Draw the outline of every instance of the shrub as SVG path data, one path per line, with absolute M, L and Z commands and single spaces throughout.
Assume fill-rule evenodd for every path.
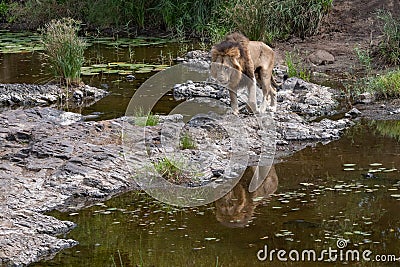
M 264 0 L 237 0 L 235 5 L 226 9 L 225 15 L 233 22 L 235 29 L 240 31 L 253 40 L 261 40 L 270 43 L 277 39 L 286 39 L 289 35 L 294 34 L 302 38 L 317 33 L 321 21 L 323 17 L 329 10 L 332 4 L 332 0 L 284 0 L 280 1 Z
M 60 78 L 66 85 L 78 85 L 80 82 L 80 76 L 81 68 L 84 62 L 84 58 L 85 42 L 78 37 L 77 33 L 79 29 L 79 22 L 70 18 L 65 18 L 60 20 L 53 20 L 46 25 L 45 29 L 42 29 L 42 40 L 45 50 L 45 56 L 55 76 Z
M 392 13 L 388 11 L 380 10 L 377 15 L 379 20 L 383 23 L 382 31 L 383 35 L 383 40 L 379 43 L 378 48 L 378 52 L 381 57 L 387 62 L 394 65 L 400 65 L 400 18 L 393 17 Z
M 365 92 L 369 92 L 374 94 L 378 97 L 390 98 L 393 97 L 400 97 L 400 70 L 395 70 L 389 72 L 385 74 L 378 74 L 374 76 L 368 76 L 365 78 L 359 79 L 356 84 L 350 87 L 352 95 L 357 95 Z

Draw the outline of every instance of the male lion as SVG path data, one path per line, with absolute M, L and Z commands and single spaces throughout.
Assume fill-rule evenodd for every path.
M 275 87 L 277 85 L 272 76 L 272 72 L 274 64 L 274 53 L 272 49 L 262 42 L 256 41 L 251 41 L 243 35 L 239 33 L 233 33 L 225 37 L 225 40 L 214 46 L 211 51 L 212 60 L 211 69 L 211 76 L 223 85 L 229 88 L 232 109 L 235 114 L 238 114 L 238 109 L 237 92 L 238 88 L 246 86 L 248 90 L 248 100 L 250 109 L 254 112 L 265 112 L 267 108 L 267 101 L 269 96 L 272 111 L 276 109 L 276 90 L 271 85 L 271 80 Z M 259 109 L 257 108 L 256 95 L 256 81 L 261 85 L 263 94 L 263 100 Z M 249 78 L 243 77 L 243 74 Z

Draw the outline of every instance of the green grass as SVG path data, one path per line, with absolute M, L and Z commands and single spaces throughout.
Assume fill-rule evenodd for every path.
M 364 78 L 358 79 L 355 85 L 350 86 L 351 95 L 356 96 L 362 93 L 368 92 L 373 94 L 380 98 L 389 98 L 400 97 L 400 70 L 394 70 L 388 72 L 384 74 L 370 75 Z
M 292 34 L 303 38 L 317 33 L 322 19 L 328 12 L 332 5 L 333 0 L 283 0 L 279 1 L 263 0 L 236 0 L 234 5 L 225 9 L 224 15 L 233 23 L 235 29 L 240 31 L 253 40 L 261 40 L 270 43 L 278 39 L 286 39 Z
M 367 72 L 369 74 L 372 70 L 372 62 L 371 51 L 370 53 L 369 49 L 365 50 L 363 50 L 357 47 L 353 49 L 355 51 L 357 56 L 360 63 Z
M 53 20 L 49 23 L 46 26 L 42 31 L 42 41 L 45 51 L 46 58 L 53 72 L 54 76 L 61 79 L 61 81 L 67 85 L 78 85 L 81 81 L 80 75 L 81 73 L 81 68 L 84 63 L 84 52 L 86 45 L 84 41 L 77 35 L 79 28 L 79 22 L 69 18 L 65 18 L 60 20 Z
M 180 184 L 189 180 L 189 179 L 184 172 L 184 170 L 185 164 L 182 162 L 174 159 L 170 159 L 166 157 L 164 157 L 158 161 L 153 163 L 154 165 L 155 170 L 166 180 L 176 184 Z
M 181 138 L 180 141 L 180 145 L 181 149 L 194 149 L 196 148 L 196 144 L 192 137 L 188 133 L 184 133 Z
M 380 10 L 377 15 L 382 24 L 382 29 L 383 37 L 382 41 L 378 44 L 378 53 L 382 59 L 383 59 L 388 63 L 394 65 L 400 65 L 400 18 L 394 17 L 390 11 Z
M 288 77 L 297 77 L 302 79 L 305 81 L 310 81 L 311 77 L 311 74 L 305 68 L 301 66 L 300 57 L 297 55 L 293 53 L 286 52 L 285 57 L 285 63 L 288 68 Z
M 395 70 L 382 75 L 378 75 L 372 78 L 370 78 L 369 84 L 367 88 L 368 91 L 376 93 L 379 96 L 387 98 L 392 97 L 399 97 L 400 95 L 400 70 Z

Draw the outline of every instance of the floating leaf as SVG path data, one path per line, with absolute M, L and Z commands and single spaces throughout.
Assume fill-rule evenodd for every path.
M 380 163 L 372 163 L 368 165 L 372 167 L 382 166 L 384 164 Z
M 344 166 L 342 167 L 353 167 L 357 165 L 353 163 L 347 163 L 342 165 Z

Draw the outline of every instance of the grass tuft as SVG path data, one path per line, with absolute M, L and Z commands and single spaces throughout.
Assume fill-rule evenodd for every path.
M 303 67 L 301 65 L 299 56 L 298 56 L 293 53 L 286 52 L 285 57 L 285 63 L 288 68 L 288 77 L 297 77 L 302 79 L 305 81 L 310 81 L 311 77 L 311 74 Z
M 84 52 L 86 45 L 84 41 L 77 35 L 79 28 L 79 22 L 70 18 L 65 18 L 58 20 L 53 20 L 42 29 L 42 42 L 44 46 L 46 58 L 55 77 L 59 78 L 67 85 L 78 85 L 81 81 L 80 75 L 84 60 Z
M 162 157 L 158 162 L 153 163 L 156 171 L 166 180 L 176 184 L 180 184 L 188 181 L 189 179 L 183 170 L 184 170 L 185 165 L 184 163 L 177 160 L 173 160 L 166 157 Z
M 192 137 L 191 137 L 189 133 L 184 133 L 180 140 L 180 145 L 181 149 L 194 149 L 196 148 L 196 144 Z

